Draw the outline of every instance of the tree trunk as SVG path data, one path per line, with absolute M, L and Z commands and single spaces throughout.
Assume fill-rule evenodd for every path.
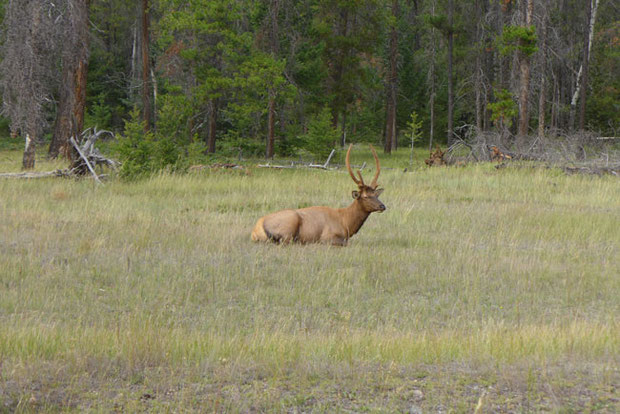
M 430 65 L 429 72 L 430 96 L 429 102 L 430 112 L 429 149 L 429 153 L 432 149 L 432 146 L 434 137 L 435 115 L 435 69 L 436 47 L 435 28 L 431 26 L 431 58 L 429 64 Z M 435 3 L 433 0 L 432 6 L 432 10 L 431 12 L 434 17 L 435 13 Z
M 54 159 L 58 157 L 60 153 L 67 154 L 65 149 L 68 143 L 69 136 L 73 133 L 74 128 L 72 127 L 73 123 L 71 117 L 71 107 L 73 82 L 74 78 L 73 68 L 66 64 L 62 71 L 63 73 L 62 83 L 60 87 L 58 106 L 52 137 L 48 151 L 48 157 Z
M 482 44 L 481 27 L 482 23 L 481 19 L 482 11 L 482 6 L 479 0 L 476 0 L 475 4 L 476 14 L 476 50 L 475 73 L 474 80 L 475 78 L 475 113 L 476 127 L 478 131 L 482 131 L 483 127 L 482 106 L 482 49 L 481 51 Z
M 398 48 L 398 33 L 396 20 L 398 19 L 399 9 L 398 0 L 393 0 L 392 5 L 392 14 L 394 21 L 390 34 L 389 45 L 390 54 L 389 57 L 389 70 L 387 76 L 387 91 L 386 116 L 385 153 L 391 153 L 392 149 L 396 149 L 397 144 L 396 135 L 396 118 L 397 96 L 397 83 L 398 79 L 397 70 Z
M 152 114 L 150 98 L 150 89 L 149 85 L 150 81 L 149 75 L 150 71 L 149 50 L 149 0 L 142 0 L 142 78 L 142 84 L 143 118 L 145 125 L 145 131 L 151 130 L 151 124 Z
M 269 92 L 268 115 L 268 136 L 266 148 L 266 158 L 273 158 L 274 154 L 275 128 L 275 93 L 272 91 Z
M 448 5 L 448 23 L 449 29 L 448 34 L 448 47 L 447 51 L 448 71 L 448 117 L 447 121 L 448 125 L 447 132 L 447 140 L 448 146 L 451 146 L 454 140 L 453 131 L 453 109 L 454 105 L 453 78 L 453 0 L 449 0 Z
M 546 15 L 542 18 L 541 31 L 541 52 L 540 56 L 541 76 L 539 96 L 538 117 L 538 137 L 543 137 L 545 130 L 545 114 L 546 92 L 546 71 L 547 59 L 546 54 L 547 38 Z
M 520 87 L 519 112 L 518 135 L 524 137 L 528 134 L 529 118 L 529 103 L 530 71 L 530 57 L 522 51 L 519 52 L 520 70 Z M 526 5 L 524 26 L 528 27 L 531 25 L 533 6 L 533 0 L 527 0 Z
M 137 26 L 134 26 L 132 30 L 132 48 L 131 61 L 130 78 L 132 83 L 136 81 L 137 76 L 136 72 L 137 60 L 137 42 L 138 44 Z M 130 88 L 130 93 L 133 95 L 131 91 L 132 88 Z
M 558 81 L 556 75 L 552 71 L 553 83 L 552 103 L 551 112 L 551 129 L 557 129 L 559 124 L 558 114 L 559 108 L 559 88 Z
M 587 15 L 588 21 L 588 29 L 586 32 L 586 36 L 584 44 L 583 60 L 577 75 L 576 86 L 570 104 L 570 128 L 574 128 L 575 115 L 577 102 L 582 93 L 581 92 L 583 87 L 584 91 L 587 87 L 587 85 L 583 85 L 584 77 L 584 67 L 586 71 L 589 61 L 589 57 L 592 44 L 597 11 L 600 0 L 594 0 L 593 6 L 590 0 L 586 0 L 588 4 L 588 11 Z M 584 119 L 585 117 L 585 105 L 584 107 Z M 580 120 L 580 129 L 581 127 L 581 118 Z
M 34 169 L 35 165 L 35 160 L 36 140 L 27 133 L 26 135 L 25 146 L 22 163 L 22 170 Z
M 341 147 L 345 148 L 344 147 L 346 144 L 346 121 L 347 115 L 346 110 L 343 114 L 343 116 L 341 128 Z
M 71 161 L 77 157 L 77 153 L 69 143 L 69 136 L 80 134 L 84 127 L 84 120 L 86 104 L 86 92 L 89 54 L 89 27 L 88 22 L 89 0 L 75 0 L 74 7 L 70 16 L 75 32 L 72 36 L 71 41 L 64 45 L 62 68 L 62 80 L 60 91 L 58 109 L 52 137 L 48 152 L 49 158 L 57 158 L 60 153 Z
M 209 124 L 209 131 L 207 145 L 207 153 L 215 153 L 216 147 L 216 137 L 217 115 L 217 111 L 218 107 L 217 104 L 217 100 L 213 99 L 210 103 Z
M 275 134 L 276 99 L 276 90 L 270 89 L 268 94 L 269 98 L 268 105 L 268 135 L 266 149 L 266 158 L 274 158 Z M 274 60 L 277 59 L 279 48 L 279 32 L 278 24 L 279 4 L 279 0 L 270 0 L 270 28 L 269 32 L 270 36 L 270 48 L 271 54 Z
M 584 131 L 585 125 L 586 99 L 587 95 L 590 52 L 592 46 L 596 13 L 598 6 L 599 0 L 596 0 L 593 8 L 591 1 L 587 1 L 588 5 L 587 12 L 589 24 L 588 30 L 586 35 L 587 37 L 584 42 L 583 76 L 583 82 L 581 92 L 580 112 L 579 121 L 579 129 Z

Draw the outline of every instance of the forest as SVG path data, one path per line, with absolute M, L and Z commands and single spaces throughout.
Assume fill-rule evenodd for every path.
M 620 12 L 615 1 L 535 0 L 274 0 L 264 1 L 242 0 L 2 0 L 2 52 L 0 66 L 4 130 L 26 144 L 22 168 L 34 167 L 36 146 L 45 146 L 48 157 L 77 157 L 68 140 L 88 128 L 110 131 L 120 139 L 116 150 L 126 175 L 173 165 L 193 154 L 267 157 L 307 154 L 323 160 L 333 147 L 353 142 L 368 142 L 383 147 L 384 153 L 413 144 L 420 147 L 447 146 L 476 134 L 494 133 L 504 137 L 544 137 L 566 139 L 583 132 L 601 137 L 617 137 L 620 126 Z

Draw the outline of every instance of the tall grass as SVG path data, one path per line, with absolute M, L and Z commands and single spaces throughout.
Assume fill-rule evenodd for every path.
M 111 365 L 132 371 L 159 367 L 179 373 L 202 364 L 226 364 L 239 367 L 259 366 L 282 379 L 292 370 L 309 370 L 320 376 L 325 366 L 343 364 L 353 368 L 371 364 L 388 365 L 497 364 L 512 366 L 526 361 L 543 366 L 564 363 L 617 369 L 620 325 L 620 186 L 616 177 L 566 176 L 554 170 L 497 171 L 490 164 L 462 168 L 420 169 L 404 173 L 401 168 L 384 169 L 378 182 L 387 189 L 381 198 L 388 208 L 384 214 L 373 214 L 348 247 L 253 244 L 248 237 L 253 224 L 262 215 L 280 209 L 313 205 L 346 206 L 354 185 L 345 171 L 287 170 L 214 171 L 184 176 L 161 174 L 135 184 L 113 181 L 100 188 L 88 180 L 0 180 L 0 357 L 4 362 L 0 382 L 11 380 L 10 368 L 51 364 L 65 367 L 67 378 L 94 368 L 105 372 Z M 26 385 L 35 378 L 23 373 Z

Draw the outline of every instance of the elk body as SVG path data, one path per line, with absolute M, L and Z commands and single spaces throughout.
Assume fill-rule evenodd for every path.
M 353 191 L 353 203 L 347 207 L 338 209 L 321 206 L 317 206 L 293 210 L 289 209 L 270 214 L 259 219 L 252 232 L 251 239 L 255 241 L 270 241 L 278 243 L 296 242 L 301 243 L 326 243 L 345 247 L 350 237 L 357 233 L 371 213 L 376 211 L 383 212 L 386 208 L 378 198 L 383 190 L 378 188 L 377 180 L 380 172 L 380 165 L 376 152 L 371 145 L 371 149 L 376 163 L 376 173 L 370 185 L 365 185 L 360 171 L 356 171 L 360 179 L 356 179 L 349 162 L 352 144 L 346 153 L 346 164 L 349 174 L 358 187 L 358 191 Z

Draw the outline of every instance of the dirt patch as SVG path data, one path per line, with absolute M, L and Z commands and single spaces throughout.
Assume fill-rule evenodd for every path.
M 110 412 L 182 410 L 182 411 L 245 412 L 283 411 L 290 412 L 338 411 L 433 412 L 519 412 L 557 411 L 614 413 L 620 411 L 620 400 L 617 393 L 620 382 L 619 371 L 603 364 L 574 365 L 570 363 L 541 367 L 526 364 L 505 366 L 478 366 L 463 364 L 405 366 L 366 364 L 315 364 L 276 371 L 258 366 L 243 366 L 236 364 L 213 364 L 175 369 L 163 367 L 148 367 L 138 370 L 125 370 L 119 367 L 97 373 L 71 372 L 55 363 L 43 363 L 36 366 L 15 368 L 11 379 L 6 368 L 0 382 L 0 411 L 12 412 L 19 409 L 46 410 L 102 410 Z

